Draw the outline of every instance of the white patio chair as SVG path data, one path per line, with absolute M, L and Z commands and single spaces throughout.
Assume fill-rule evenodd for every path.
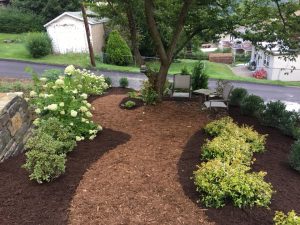
M 191 76 L 189 75 L 174 75 L 173 78 L 173 84 L 172 93 L 172 97 L 178 97 L 191 98 L 192 89 L 191 86 Z M 175 91 L 179 89 L 181 91 Z
M 223 89 L 222 95 L 221 97 L 223 98 L 219 99 L 214 99 L 204 102 L 204 106 L 209 109 L 216 108 L 223 108 L 228 109 L 228 107 L 229 97 L 233 88 L 234 87 L 230 84 L 226 84 Z

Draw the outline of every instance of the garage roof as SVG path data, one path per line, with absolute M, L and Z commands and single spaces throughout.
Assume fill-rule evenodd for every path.
M 47 27 L 53 23 L 57 21 L 64 16 L 69 16 L 73 18 L 78 20 L 83 21 L 82 12 L 80 11 L 76 11 L 78 12 L 65 12 L 59 16 L 52 20 L 43 26 L 46 27 Z M 88 23 L 91 25 L 100 24 L 108 22 L 108 18 L 101 18 L 101 19 L 94 17 L 88 17 Z M 96 14 L 91 11 L 87 11 L 87 15 L 94 15 Z

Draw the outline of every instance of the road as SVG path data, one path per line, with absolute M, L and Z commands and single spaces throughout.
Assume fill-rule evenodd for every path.
M 300 91 L 300 87 L 289 87 L 270 85 L 259 84 L 242 82 L 232 82 L 235 87 L 241 87 L 247 89 L 250 94 L 254 94 L 262 97 L 265 101 L 276 100 L 280 100 L 286 102 L 291 108 L 293 104 L 296 109 L 300 109 Z M 0 60 L 0 77 L 17 78 L 30 78 L 30 74 L 26 73 L 24 68 L 29 67 L 39 74 L 46 70 L 53 69 L 59 69 L 63 70 L 65 66 L 56 66 L 43 64 L 39 64 L 24 62 L 14 61 Z M 142 83 L 146 78 L 145 74 L 135 73 L 129 73 L 110 71 L 94 71 L 95 74 L 102 74 L 111 78 L 113 82 L 113 86 L 118 86 L 118 82 L 121 77 L 128 77 L 129 81 L 129 86 L 135 89 L 139 89 Z M 209 88 L 214 88 L 216 84 L 216 80 L 209 80 Z

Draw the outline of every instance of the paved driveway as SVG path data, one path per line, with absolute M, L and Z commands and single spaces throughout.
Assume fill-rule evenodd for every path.
M 235 87 L 241 87 L 247 89 L 249 93 L 261 96 L 265 101 L 275 100 L 279 100 L 284 101 L 290 105 L 294 103 L 300 104 L 300 87 L 287 87 L 271 85 L 257 84 L 253 83 L 237 82 L 232 82 Z M 23 62 L 13 61 L 0 60 L 0 77 L 25 78 L 30 78 L 30 76 L 25 70 L 26 67 L 31 67 L 35 71 L 40 74 L 44 71 L 50 69 L 59 69 L 63 70 L 65 66 L 56 66 Z M 118 86 L 118 82 L 121 77 L 128 77 L 129 81 L 130 87 L 135 89 L 139 89 L 142 83 L 146 78 L 145 74 L 135 73 L 127 73 L 111 71 L 95 71 L 96 74 L 102 74 L 111 78 L 113 82 L 113 86 Z M 209 88 L 214 88 L 216 85 L 216 80 L 209 80 Z M 294 106 L 297 107 L 297 105 Z

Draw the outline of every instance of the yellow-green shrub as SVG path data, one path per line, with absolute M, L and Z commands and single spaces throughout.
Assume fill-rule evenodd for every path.
M 233 129 L 237 129 L 239 127 L 232 121 L 234 120 L 230 117 L 223 117 L 223 118 L 211 122 L 204 127 L 205 132 L 211 136 L 213 136 L 214 137 L 219 135 L 225 131 L 229 131 Z
M 221 161 L 225 161 L 231 164 L 231 163 L 235 161 L 239 162 L 243 164 L 250 165 L 253 154 L 251 150 L 250 149 L 250 145 L 242 138 L 230 135 L 221 135 L 217 137 L 216 137 L 212 140 L 207 142 L 202 148 L 202 159 L 205 160 L 209 160 L 217 158 L 221 160 Z
M 201 202 L 207 207 L 212 207 L 219 208 L 224 206 L 226 200 L 231 200 L 235 206 L 240 208 L 246 206 L 261 206 L 266 207 L 270 204 L 272 193 L 273 193 L 271 184 L 264 181 L 265 172 L 249 173 L 250 167 L 236 163 L 230 165 L 228 162 L 223 162 L 219 159 L 215 159 L 201 164 L 198 169 L 194 174 L 196 189 L 201 195 Z
M 299 225 L 300 223 L 300 216 L 297 215 L 293 209 L 290 213 L 289 211 L 287 215 L 286 216 L 283 212 L 277 211 L 276 210 L 275 216 L 273 220 L 275 224 L 276 225 Z

